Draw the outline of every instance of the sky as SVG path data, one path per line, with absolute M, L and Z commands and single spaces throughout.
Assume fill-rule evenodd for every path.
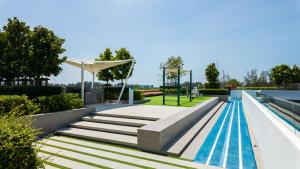
M 219 70 L 229 74 L 231 78 L 242 80 L 247 71 L 254 69 L 260 71 L 269 69 L 277 64 L 295 64 L 300 65 L 300 0 L 41 0 L 0 0 L 0 28 L 7 23 L 7 18 L 17 17 L 32 27 L 42 25 L 52 30 L 60 37 L 65 39 L 64 47 L 67 51 L 62 55 L 77 59 L 94 58 L 107 47 L 114 51 L 122 47 L 126 47 L 135 58 L 137 63 L 129 83 L 155 85 L 161 85 L 159 65 L 167 60 L 171 56 L 182 56 L 185 70 L 193 70 L 193 81 L 205 82 L 205 68 L 209 63 L 216 62 Z M 80 81 L 80 70 L 63 63 L 63 71 L 58 77 L 51 77 L 51 83 L 72 83 Z M 85 73 L 86 80 L 91 81 L 92 77 L 89 73 Z

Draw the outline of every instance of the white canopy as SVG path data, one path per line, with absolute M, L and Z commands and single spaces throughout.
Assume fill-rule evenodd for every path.
M 73 66 L 80 68 L 82 67 L 82 62 L 85 70 L 91 73 L 96 73 L 102 70 L 117 66 L 123 64 L 133 61 L 132 59 L 125 60 L 107 61 L 98 61 L 86 60 L 80 61 L 73 59 L 67 59 L 66 62 L 67 63 Z
M 134 64 L 134 60 L 132 59 L 125 60 L 107 61 L 94 61 L 90 59 L 89 60 L 85 59 L 81 61 L 76 60 L 74 59 L 70 59 L 68 58 L 65 62 L 71 65 L 81 69 L 81 93 L 83 101 L 84 99 L 84 70 L 85 70 L 93 74 L 92 89 L 94 85 L 94 81 L 95 73 L 96 73 L 102 70 L 117 66 L 123 64 L 127 63 L 132 62 L 130 69 L 124 84 L 121 91 L 118 101 L 119 102 L 121 98 L 123 92 L 129 76 L 130 75 Z

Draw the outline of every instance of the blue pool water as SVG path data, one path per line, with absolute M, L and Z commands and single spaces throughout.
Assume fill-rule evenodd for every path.
M 250 138 L 246 119 L 245 114 L 243 110 L 242 104 L 240 100 L 230 100 L 223 111 L 211 130 L 208 135 L 204 142 L 198 151 L 197 155 L 195 156 L 194 161 L 208 165 L 211 165 L 225 168 L 234 169 L 256 169 L 256 164 L 252 147 L 251 139 Z

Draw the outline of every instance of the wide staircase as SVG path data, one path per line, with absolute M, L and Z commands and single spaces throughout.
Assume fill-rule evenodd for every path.
M 137 147 L 137 130 L 138 128 L 151 123 L 158 119 L 154 118 L 144 117 L 123 115 L 117 114 L 111 114 L 107 113 L 95 112 L 89 116 L 81 117 L 81 121 L 70 124 L 70 126 L 66 128 L 61 129 L 56 132 L 56 134 L 61 135 L 70 136 L 78 138 L 88 139 L 98 141 L 129 146 L 133 147 Z

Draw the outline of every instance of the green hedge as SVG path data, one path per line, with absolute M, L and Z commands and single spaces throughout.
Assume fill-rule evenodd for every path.
M 57 95 L 62 93 L 63 92 L 63 88 L 62 87 L 52 86 L 10 86 L 12 87 L 6 86 L 0 86 L 0 95 L 26 95 L 30 98 L 35 98 L 40 96 L 44 96 Z
M 82 99 L 81 99 L 79 94 L 73 93 L 66 93 L 68 94 L 64 94 L 49 96 L 41 96 L 35 99 L 34 101 L 38 106 L 40 109 L 40 113 L 46 113 L 73 109 L 80 108 L 84 106 Z
M 43 159 L 41 159 L 37 156 L 37 152 L 39 148 L 36 143 L 34 144 L 38 132 L 31 127 L 31 120 L 27 117 L 17 117 L 10 115 L 12 116 L 0 116 L 0 168 L 11 169 L 32 169 L 43 168 Z
M 7 115 L 15 114 L 19 116 L 37 114 L 42 113 L 46 113 L 58 111 L 69 110 L 83 107 L 83 102 L 79 94 L 69 93 L 68 94 L 64 94 L 49 96 L 41 96 L 33 100 L 29 100 L 27 96 L 8 95 L 4 95 L 0 96 L 0 116 Z
M 0 116 L 2 115 L 15 114 L 19 116 L 26 115 L 35 114 L 39 112 L 40 110 L 39 108 L 33 101 L 29 100 L 27 96 L 8 95 L 3 95 L 1 96 L 0 97 Z
M 281 88 L 275 87 L 238 87 L 237 90 L 277 90 Z
M 200 89 L 199 92 L 200 93 L 204 95 L 228 95 L 228 90 L 226 89 Z
M 118 98 L 122 88 L 118 87 L 105 87 L 104 90 L 104 99 L 107 100 L 117 100 Z M 134 100 L 142 100 L 144 97 L 143 92 L 139 91 L 134 91 Z M 121 100 L 128 100 L 129 94 L 129 89 L 127 86 L 124 90 L 124 92 L 121 98 Z
M 212 83 L 205 83 L 204 87 L 205 85 L 205 88 L 210 89 L 216 89 L 220 88 L 220 83 L 219 82 L 216 82 Z

